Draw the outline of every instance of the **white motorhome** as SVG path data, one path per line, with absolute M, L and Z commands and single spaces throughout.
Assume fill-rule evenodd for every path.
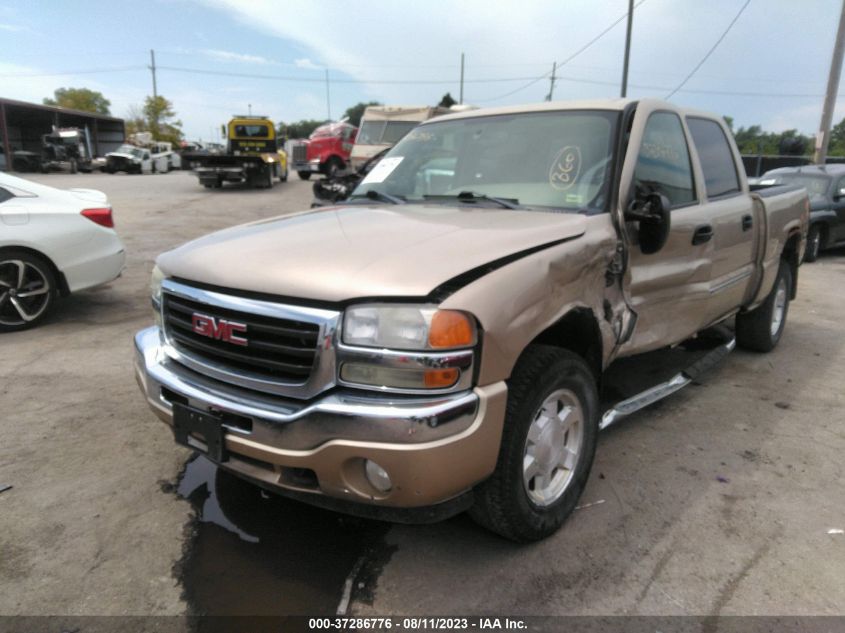
M 445 107 L 419 106 L 368 106 L 361 119 L 359 130 L 351 154 L 351 166 L 356 170 L 368 160 L 377 154 L 394 145 L 421 122 L 442 114 L 446 114 L 456 111 Z

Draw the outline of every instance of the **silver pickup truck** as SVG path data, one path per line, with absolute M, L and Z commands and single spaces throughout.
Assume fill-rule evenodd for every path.
M 598 390 L 613 361 L 678 344 L 728 318 L 737 344 L 763 353 L 775 347 L 783 332 L 805 246 L 809 208 L 804 188 L 777 187 L 750 192 L 733 139 L 721 118 L 654 100 L 614 100 L 534 105 L 480 110 L 440 117 L 421 124 L 390 151 L 341 206 L 331 206 L 236 227 L 194 241 L 158 257 L 151 290 L 156 324 L 135 336 L 137 379 L 152 410 L 173 430 L 176 441 L 204 453 L 223 468 L 271 490 L 324 507 L 395 521 L 434 521 L 465 510 L 491 530 L 519 542 L 540 539 L 554 532 L 574 508 L 589 476 L 599 428 L 684 386 L 698 369 L 693 368 L 602 409 Z M 701 360 L 705 365 L 734 347 L 733 335 Z

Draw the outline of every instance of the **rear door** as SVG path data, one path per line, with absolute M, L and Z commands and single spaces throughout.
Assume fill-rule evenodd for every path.
M 709 285 L 709 299 L 706 306 L 707 322 L 712 322 L 734 310 L 742 304 L 754 270 L 754 248 L 755 234 L 754 225 L 759 219 L 754 217 L 752 198 L 748 192 L 743 190 L 734 154 L 723 126 L 717 120 L 689 115 L 686 120 L 704 179 L 705 200 L 700 233 L 708 230 L 712 236 L 711 267 Z

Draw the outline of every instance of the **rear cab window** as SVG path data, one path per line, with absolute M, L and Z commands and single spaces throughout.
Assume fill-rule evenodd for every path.
M 11 192 L 4 188 L 0 187 L 0 204 L 14 197 L 14 196 Z
M 715 121 L 697 117 L 687 117 L 687 122 L 700 162 L 705 182 L 706 198 L 711 199 L 739 194 L 741 190 L 736 164 L 727 138 L 721 125 Z
M 634 174 L 634 186 L 638 196 L 643 196 L 653 193 L 660 193 L 668 198 L 672 208 L 687 206 L 696 202 L 695 190 L 689 151 L 680 118 L 675 113 L 658 111 L 651 114 L 646 124 Z

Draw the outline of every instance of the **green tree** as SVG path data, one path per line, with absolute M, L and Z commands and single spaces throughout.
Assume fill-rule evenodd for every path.
M 828 155 L 835 156 L 845 156 L 845 119 L 834 125 L 831 131 L 828 151 Z
M 346 109 L 342 118 L 348 118 L 348 122 L 355 127 L 360 127 L 360 122 L 365 110 L 369 106 L 376 106 L 383 105 L 379 102 L 375 101 L 371 101 L 366 103 L 360 102 Z
M 150 132 L 154 140 L 171 142 L 176 146 L 184 137 L 181 129 L 182 121 L 173 119 L 176 115 L 171 102 L 162 96 L 146 98 L 143 106 L 133 105 L 129 107 L 128 114 L 125 120 L 125 128 L 127 137 L 142 132 Z
M 109 100 L 105 98 L 102 93 L 85 88 L 59 88 L 54 91 L 54 98 L 43 98 L 43 105 L 55 106 L 106 115 L 110 114 L 109 108 L 111 104 Z
M 173 104 L 161 95 L 154 97 L 147 97 L 142 110 L 147 126 L 147 131 L 151 132 L 155 140 L 166 141 L 176 144 L 183 138 L 181 127 L 183 122 L 174 118 L 177 114 L 173 109 Z
M 458 103 L 457 102 L 448 91 L 441 99 L 441 100 L 438 104 L 439 107 L 444 107 L 449 108 Z

